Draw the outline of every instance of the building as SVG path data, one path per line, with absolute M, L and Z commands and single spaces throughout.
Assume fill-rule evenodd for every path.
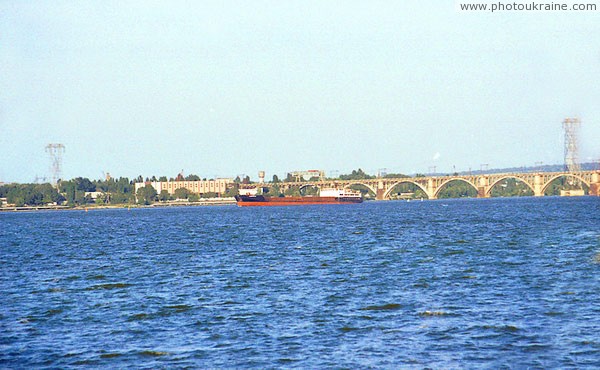
M 135 183 L 135 191 L 137 195 L 137 190 L 149 184 L 154 187 L 154 188 L 159 195 L 164 189 L 172 196 L 178 188 L 185 188 L 191 193 L 202 195 L 208 193 L 215 193 L 219 195 L 225 193 L 228 188 L 232 187 L 234 182 L 233 179 L 226 178 L 226 179 L 205 180 L 197 181 L 159 181 L 141 182 Z

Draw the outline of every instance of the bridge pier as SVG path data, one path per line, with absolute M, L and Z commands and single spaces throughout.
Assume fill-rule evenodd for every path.
M 436 192 L 437 188 L 432 178 L 427 179 L 426 192 L 428 199 L 432 200 L 437 199 L 437 197 Z
M 490 194 L 489 193 L 489 187 L 490 183 L 488 177 L 484 175 L 484 176 L 480 177 L 477 182 L 477 198 L 488 198 L 492 195 Z
M 538 174 L 535 174 L 533 184 L 534 196 L 538 197 L 540 196 L 544 196 L 543 187 L 543 181 L 542 177 Z
M 591 177 L 591 180 L 589 190 L 589 195 L 600 196 L 600 170 L 599 172 L 593 173 Z
M 386 190 L 383 181 L 379 180 L 377 184 L 376 195 L 376 200 L 383 200 L 385 199 L 384 195 L 385 197 Z
M 492 195 L 488 193 L 488 187 L 486 186 L 481 186 L 477 188 L 477 198 L 488 198 Z

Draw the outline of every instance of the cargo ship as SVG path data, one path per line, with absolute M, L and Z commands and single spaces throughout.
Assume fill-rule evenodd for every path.
M 306 205 L 333 204 L 351 204 L 362 203 L 363 200 L 360 192 L 343 189 L 322 189 L 319 196 L 300 196 L 278 197 L 273 197 L 261 195 L 252 195 L 248 194 L 244 195 L 239 195 L 235 197 L 238 206 L 242 207 L 253 206 L 283 206 Z

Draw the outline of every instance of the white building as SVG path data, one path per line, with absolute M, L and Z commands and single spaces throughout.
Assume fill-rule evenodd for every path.
M 226 178 L 226 179 L 205 180 L 195 181 L 156 181 L 135 183 L 135 194 L 141 188 L 149 184 L 154 187 L 154 188 L 159 195 L 165 189 L 169 194 L 173 195 L 178 188 L 185 188 L 192 193 L 200 194 L 213 193 L 222 194 L 234 183 L 233 179 Z

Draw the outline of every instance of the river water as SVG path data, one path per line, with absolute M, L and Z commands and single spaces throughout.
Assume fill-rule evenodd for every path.
M 331 368 L 598 368 L 600 364 L 600 197 L 560 198 L 542 198 L 367 202 L 362 204 L 295 207 L 238 208 L 233 206 L 120 210 L 0 213 L 0 368 L 67 368 L 85 366 L 109 368 Z

